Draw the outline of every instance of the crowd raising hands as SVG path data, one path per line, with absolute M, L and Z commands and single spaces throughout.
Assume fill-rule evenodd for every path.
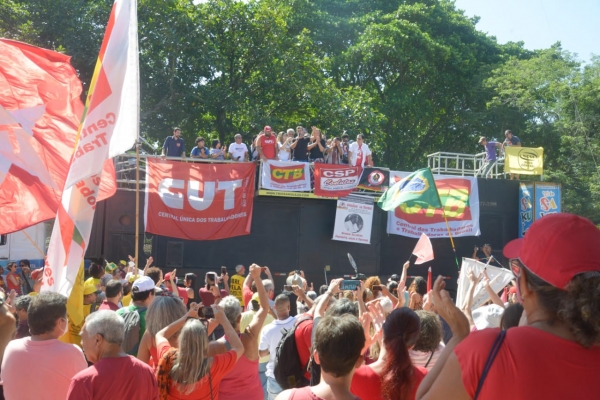
M 256 265 L 236 266 L 236 274 L 229 278 L 226 270 L 206 274 L 203 287 L 195 294 L 195 274 L 187 274 L 179 285 L 175 270 L 164 275 L 150 260 L 141 271 L 134 260 L 90 268 L 92 275 L 83 287 L 83 317 L 61 294 L 40 291 L 40 273 L 31 270 L 29 286 L 0 292 L 0 350 L 3 397 L 7 399 L 170 399 L 242 400 L 451 399 L 597 399 L 600 388 L 597 369 L 600 364 L 600 262 L 590 255 L 600 246 L 600 231 L 588 220 L 569 214 L 556 214 L 534 222 L 525 238 L 510 242 L 504 249 L 514 280 L 497 293 L 496 277 L 483 270 L 464 270 L 468 281 L 465 303 L 456 305 L 443 277 L 438 277 L 429 291 L 417 277 L 406 289 L 408 262 L 403 265 L 400 276 L 393 274 L 385 285 L 376 275 L 358 283 L 353 290 L 342 290 L 344 279 L 334 279 L 316 292 L 300 270 L 291 271 L 282 290 L 275 287 L 269 268 Z M 476 292 L 487 301 L 481 306 L 474 299 Z

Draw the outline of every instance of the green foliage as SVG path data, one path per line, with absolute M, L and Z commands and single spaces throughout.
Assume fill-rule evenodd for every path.
M 163 141 L 173 126 L 180 126 L 189 146 L 197 135 L 229 142 L 235 133 L 242 133 L 247 143 L 267 123 L 279 131 L 298 125 L 321 127 L 328 137 L 364 133 L 375 155 L 375 163 L 395 169 L 410 170 L 425 167 L 427 154 L 439 151 L 478 152 L 478 136 L 501 137 L 505 129 L 512 129 L 527 146 L 544 146 L 546 154 L 546 179 L 562 183 L 565 190 L 565 209 L 585 215 L 600 223 L 600 173 L 595 156 L 599 151 L 600 63 L 598 57 L 585 67 L 558 46 L 534 52 L 524 50 L 522 42 L 499 45 L 494 38 L 476 30 L 477 18 L 468 18 L 449 0 L 252 0 L 248 1 L 218 0 L 199 2 L 188 0 L 138 0 L 141 95 L 141 132 L 152 141 Z M 89 84 L 113 0 L 0 0 L 0 35 L 69 54 L 86 88 Z

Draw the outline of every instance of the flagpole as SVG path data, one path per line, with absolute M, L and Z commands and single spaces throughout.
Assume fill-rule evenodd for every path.
M 139 199 L 139 188 L 140 184 L 139 179 L 140 179 L 139 174 L 140 157 L 139 150 L 140 145 L 139 136 L 139 129 L 138 131 L 138 138 L 136 141 L 136 179 L 135 200 L 135 204 L 136 208 L 135 213 L 135 243 L 134 258 L 136 263 L 135 268 L 139 268 L 139 206 L 140 208 Z
M 445 212 L 444 206 L 441 201 L 441 196 L 440 198 L 439 193 L 437 190 L 437 185 L 436 187 L 436 191 L 442 211 L 445 222 L 453 251 L 454 252 L 455 260 L 458 269 L 460 270 L 460 268 L 458 260 L 455 246 L 447 218 Z M 435 183 L 435 179 L 432 172 L 430 168 L 428 167 L 429 170 L 434 181 Z

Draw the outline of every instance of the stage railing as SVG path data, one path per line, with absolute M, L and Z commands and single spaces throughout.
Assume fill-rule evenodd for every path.
M 486 152 L 475 154 L 440 152 L 427 155 L 428 161 L 428 166 L 434 174 L 469 176 L 477 176 L 482 177 L 485 162 Z M 494 178 L 500 178 L 504 177 L 504 156 L 498 158 L 493 168 L 490 176 Z

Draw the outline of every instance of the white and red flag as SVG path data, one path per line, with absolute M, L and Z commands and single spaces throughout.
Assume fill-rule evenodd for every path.
M 0 233 L 5 234 L 21 230 L 40 222 L 54 218 L 58 209 L 84 107 L 80 99 L 82 86 L 76 72 L 70 63 L 70 56 L 15 41 L 0 38 Z M 105 172 L 114 179 L 105 179 L 100 190 L 100 199 L 110 197 L 115 192 L 114 169 L 112 163 Z
M 50 242 L 42 290 L 59 292 L 68 296 L 73 285 L 85 253 L 91 230 L 100 186 L 103 167 L 106 163 L 112 163 L 111 158 L 128 150 L 134 145 L 138 135 L 139 119 L 139 79 L 137 21 L 137 0 L 116 0 L 112 9 L 92 80 L 81 124 L 78 132 L 72 160 L 62 196 Z
M 426 262 L 434 259 L 433 249 L 431 242 L 429 238 L 426 234 L 422 233 L 422 234 L 414 249 L 412 254 L 417 255 L 417 260 L 413 263 L 418 264 L 422 264 Z

